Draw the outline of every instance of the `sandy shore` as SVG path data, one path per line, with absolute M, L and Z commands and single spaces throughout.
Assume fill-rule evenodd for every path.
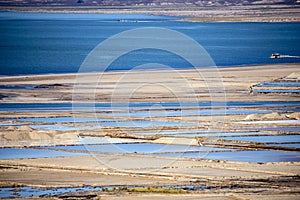
M 284 99 L 286 101 L 299 101 L 299 95 L 270 94 L 264 95 L 249 94 L 249 90 L 250 86 L 263 82 L 270 81 L 287 76 L 294 72 L 299 72 L 299 64 L 279 64 L 277 65 L 268 65 L 236 67 L 190 70 L 175 70 L 122 72 L 93 73 L 77 74 L 36 75 L 28 76 L 8 76 L 0 77 L 0 85 L 19 85 L 36 87 L 33 89 L 0 89 L 1 95 L 0 102 L 5 103 L 13 102 L 14 103 L 32 103 L 37 102 L 41 103 L 70 102 L 121 102 L 130 100 L 136 102 L 188 102 L 192 101 L 196 102 L 213 101 L 280 101 Z
M 167 194 L 149 191 L 141 193 L 133 190 L 78 192 L 56 195 L 56 199 L 79 198 L 85 199 L 89 197 L 105 199 L 226 199 L 297 199 L 300 193 L 299 184 L 300 162 L 247 162 L 212 159 L 208 155 L 197 158 L 162 156 L 134 152 L 94 153 L 84 150 L 54 150 L 59 153 L 87 153 L 86 155 L 70 156 L 4 159 L 0 160 L 0 187 L 14 187 L 29 186 L 39 188 L 84 187 L 88 185 L 95 187 L 105 186 L 140 187 L 152 188 L 167 186 L 179 186 L 204 187 L 201 189 L 181 194 L 172 194 L 173 190 L 166 190 Z M 79 102 L 96 103 L 141 102 L 232 102 L 242 103 L 287 101 L 288 102 L 299 102 L 299 92 L 272 92 L 273 87 L 267 92 L 254 92 L 259 88 L 258 84 L 266 82 L 290 82 L 297 83 L 299 79 L 299 64 L 282 64 L 278 65 L 267 65 L 220 68 L 216 69 L 147 71 L 44 75 L 20 76 L 10 76 L 0 77 L 0 85 L 1 103 L 74 103 Z M 140 127 L 100 126 L 84 123 L 64 122 L 26 121 L 26 119 L 41 118 L 51 119 L 77 117 L 102 119 L 110 121 L 114 119 L 108 110 L 97 111 L 97 117 L 94 113 L 71 110 L 5 110 L 0 111 L 0 137 L 1 147 L 5 149 L 15 147 L 19 150 L 52 150 L 46 145 L 67 145 L 78 144 L 79 139 L 92 136 L 92 140 L 127 143 L 179 145 L 199 146 L 199 140 L 205 147 L 232 148 L 231 150 L 219 150 L 224 152 L 245 151 L 275 151 L 298 153 L 298 148 L 270 146 L 265 142 L 257 142 L 234 140 L 211 139 L 207 136 L 185 137 L 168 136 L 153 132 L 157 131 L 158 126 Z M 216 115 L 216 121 L 212 120 L 210 115 L 163 116 L 162 114 L 145 117 L 141 114 L 134 117 L 119 116 L 122 120 L 141 121 L 146 120 L 189 123 L 194 122 L 199 124 L 176 127 L 173 123 L 159 131 L 172 131 L 205 132 L 209 126 L 215 126 L 220 130 L 238 133 L 248 131 L 256 136 L 275 136 L 298 135 L 300 132 L 269 131 L 259 132 L 250 128 L 272 128 L 283 127 L 287 128 L 299 126 L 299 111 L 284 111 L 279 109 L 297 110 L 299 106 L 288 105 L 282 106 L 249 106 L 241 108 L 237 106 L 230 107 L 228 111 L 238 109 L 244 111 L 239 114 Z M 179 107 L 152 107 L 146 109 L 142 107 L 130 112 L 134 114 L 157 111 L 177 111 Z M 44 130 L 38 126 L 55 125 L 73 127 L 78 125 L 83 128 L 78 131 L 70 130 Z M 258 111 L 266 111 L 274 108 L 277 112 L 267 113 L 247 114 Z M 181 106 L 181 111 L 190 111 L 196 108 Z M 281 90 L 290 89 L 281 86 Z M 297 91 L 298 86 L 292 87 Z M 215 122 L 222 119 L 222 123 Z M 4 86 L 15 86 L 10 88 Z M 201 111 L 208 109 L 204 107 Z
M 283 197 L 285 199 L 296 199 L 295 195 L 300 192 L 298 187 L 299 163 L 269 163 L 265 164 L 232 162 L 226 161 L 220 162 L 204 160 L 160 158 L 147 157 L 143 156 L 124 156 L 110 156 L 103 158 L 109 160 L 113 159 L 118 166 L 122 166 L 125 171 L 113 171 L 106 169 L 107 165 L 101 165 L 101 163 L 92 157 L 78 157 L 74 158 L 68 157 L 59 158 L 21 159 L 6 161 L 1 160 L 0 163 L 2 169 L 0 179 L 2 187 L 11 185 L 12 184 L 16 185 L 47 188 L 52 187 L 76 187 L 84 185 L 101 186 L 106 186 L 110 185 L 115 186 L 124 185 L 128 187 L 136 185 L 140 186 L 153 187 L 164 185 L 179 185 L 204 186 L 211 189 L 196 192 L 188 195 L 192 199 L 197 199 L 201 197 L 227 199 L 243 198 L 243 193 L 254 197 L 256 192 L 266 199 L 277 198 Z M 150 199 L 154 199 L 158 196 L 155 194 L 133 194 L 120 192 L 117 197 L 123 199 L 130 199 L 136 197 L 141 198 L 146 197 Z M 113 192 L 109 194 L 98 192 L 102 199 L 114 199 Z M 158 195 L 166 199 L 172 197 L 172 195 Z M 171 163 L 161 168 L 161 164 L 167 162 Z M 175 198 L 185 197 L 185 195 L 180 195 Z

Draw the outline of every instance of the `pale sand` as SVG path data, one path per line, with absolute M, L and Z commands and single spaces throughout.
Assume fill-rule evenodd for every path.
M 13 183 L 44 188 L 49 186 L 54 187 L 73 187 L 86 185 L 97 186 L 120 185 L 130 185 L 133 183 L 137 185 L 167 184 L 171 182 L 169 181 L 157 179 L 153 179 L 145 177 L 119 176 L 111 175 L 99 174 L 92 172 L 86 172 L 67 170 L 42 169 L 34 168 L 29 168 L 23 167 L 22 170 L 16 169 L 6 169 L 5 171 L 1 171 L 1 179 L 0 181 L 2 186 L 8 183 Z M 40 178 L 44 176 L 46 178 Z
M 99 192 L 99 195 L 105 199 L 130 199 L 135 198 L 140 199 L 154 199 L 160 197 L 163 199 L 168 199 L 174 197 L 175 199 L 186 198 L 196 199 L 204 197 L 204 199 L 244 199 L 243 194 L 254 195 L 256 192 L 261 194 L 254 197 L 258 197 L 262 195 L 262 199 L 269 199 L 273 197 L 287 199 L 294 199 L 300 191 L 297 180 L 298 180 L 300 163 L 284 162 L 286 163 L 267 163 L 263 164 L 239 162 L 187 159 L 165 158 L 157 158 L 149 156 L 137 155 L 109 155 L 103 156 L 98 160 L 93 157 L 88 156 L 82 157 L 70 157 L 48 158 L 28 159 L 0 160 L 1 171 L 0 182 L 1 186 L 8 186 L 12 184 L 21 185 L 27 185 L 35 187 L 60 187 L 81 186 L 85 184 L 97 186 L 119 185 L 128 186 L 133 186 L 137 185 L 142 186 L 153 187 L 161 185 L 204 185 L 213 188 L 209 190 L 200 191 L 195 194 L 170 195 L 168 194 L 140 194 L 120 193 L 115 197 L 113 192 L 109 195 Z M 221 186 L 225 186 L 230 187 L 237 184 L 241 188 L 222 189 Z
M 297 176 L 299 173 L 299 169 L 300 163 L 290 163 L 286 162 L 282 163 L 267 163 L 263 164 L 239 162 L 227 161 L 217 161 L 207 160 L 159 157 L 155 157 L 143 155 L 131 155 L 126 154 L 122 155 L 102 155 L 98 157 L 92 157 L 88 156 L 80 157 L 66 157 L 48 158 L 28 159 L 0 160 L 1 165 L 29 167 L 51 169 L 59 170 L 60 169 L 88 172 L 126 176 L 149 177 L 161 178 L 166 180 L 187 181 L 200 179 L 225 180 L 244 178 L 268 178 L 284 176 Z
M 2 186 L 17 184 L 44 187 L 95 185 L 142 185 L 146 186 L 167 185 L 177 185 L 195 183 L 215 187 L 206 194 L 171 195 L 153 194 L 128 194 L 124 196 L 101 194 L 103 199 L 183 199 L 258 199 L 296 199 L 294 193 L 299 194 L 299 176 L 300 162 L 270 163 L 254 163 L 206 160 L 207 159 L 188 159 L 165 157 L 160 157 L 132 154 L 99 154 L 98 160 L 91 156 L 26 159 L 0 160 L 1 172 L 0 181 Z M 218 95 L 220 83 L 226 92 L 226 101 L 299 101 L 299 94 L 249 94 L 248 90 L 251 85 L 284 77 L 298 78 L 300 66 L 296 64 L 280 65 L 251 66 L 236 68 L 202 69 L 199 74 L 192 70 L 137 72 L 108 72 L 103 74 L 100 85 L 101 89 L 95 87 L 95 78 L 99 78 L 99 74 L 82 74 L 77 80 L 80 84 L 79 92 L 77 100 L 82 102 L 94 102 L 90 97 L 95 93 L 97 102 L 118 102 L 125 99 L 136 102 L 200 101 L 218 101 L 224 97 Z M 0 77 L 0 85 L 31 84 L 35 85 L 48 84 L 64 84 L 55 89 L 35 90 L 13 90 L 1 89 L 0 92 L 3 97 L 0 102 L 51 103 L 72 102 L 73 86 L 76 81 L 76 74 L 61 74 L 57 75 L 44 75 Z M 1 142 L 22 145 L 42 145 L 43 138 L 60 139 L 62 143 L 73 144 L 77 142 L 76 131 L 45 131 L 30 129 L 29 125 L 36 124 L 25 122 L 21 128 L 9 127 L 0 129 Z M 297 124 L 298 113 L 292 113 L 288 115 L 274 113 L 266 115 L 232 115 L 224 117 L 224 130 L 235 130 L 248 125 L 238 123 L 254 120 L 284 120 L 292 118 Z M 75 111 L 54 112 L 0 112 L 1 117 L 42 117 L 73 116 Z M 96 135 L 101 136 L 129 131 L 142 131 L 136 128 L 118 130 L 118 127 L 102 127 L 103 129 L 81 131 L 87 135 Z M 197 145 L 195 139 L 164 137 L 149 141 L 156 143 Z M 158 117 L 154 119 L 174 121 L 193 121 L 210 124 L 211 120 L 209 116 L 195 117 L 191 116 L 184 117 Z M 217 145 L 240 145 L 244 147 L 260 148 L 254 144 L 246 143 L 236 144 L 228 142 L 218 142 Z M 216 189 L 221 185 L 232 185 L 238 184 L 246 188 L 232 189 Z M 202 127 L 189 127 L 189 129 L 206 130 L 206 125 Z M 86 117 L 89 113 L 75 113 L 75 115 Z M 213 85 L 209 93 L 206 83 Z M 169 92 L 168 87 L 174 89 L 176 95 Z M 26 139 L 28 143 L 20 143 L 21 139 Z M 117 92 L 116 98 L 112 98 L 113 92 Z M 131 91 L 135 91 L 132 96 L 127 96 Z M 144 140 L 133 139 L 136 141 L 145 142 Z M 212 95 L 218 98 L 211 100 Z M 165 85 L 166 87 L 157 86 L 158 84 Z M 171 131 L 177 127 L 169 127 Z M 148 131 L 156 131 L 152 127 Z M 244 196 L 245 192 L 252 196 Z M 4 122 L 7 123 L 11 123 L 10 119 Z M 73 123 L 64 123 L 69 126 Z M 258 192 L 262 195 L 254 195 Z M 133 90 L 138 86 L 138 90 Z M 249 109 L 259 109 L 255 107 Z
M 235 67 L 193 70 L 172 70 L 156 71 L 116 72 L 77 74 L 36 75 L 30 76 L 22 76 L 0 77 L 0 85 L 7 85 L 30 84 L 36 85 L 47 84 L 61 84 L 63 85 L 55 89 L 31 90 L 16 90 L 0 89 L 0 92 L 3 97 L 0 102 L 5 103 L 11 102 L 18 103 L 16 102 L 32 103 L 37 102 L 41 103 L 68 102 L 127 102 L 131 101 L 138 102 L 156 102 L 213 101 L 283 101 L 298 101 L 300 96 L 296 94 L 290 95 L 267 94 L 269 95 L 249 94 L 248 92 L 251 85 L 257 84 L 266 81 L 270 81 L 287 76 L 295 72 L 299 72 L 299 64 L 279 64 L 277 65 L 266 65 L 242 67 Z M 73 87 L 75 82 L 77 86 Z

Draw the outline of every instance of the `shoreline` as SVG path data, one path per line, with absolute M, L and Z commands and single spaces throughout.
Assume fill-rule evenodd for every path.
M 269 66 L 275 66 L 273 67 L 280 66 L 290 66 L 299 65 L 300 63 L 279 63 L 275 64 L 270 63 L 266 64 L 247 64 L 241 65 L 221 66 L 215 66 L 204 68 L 199 69 L 193 68 L 178 68 L 173 70 L 180 71 L 188 71 L 199 70 L 212 69 L 210 68 L 217 69 L 222 69 L 239 70 L 249 68 L 263 68 Z M 79 74 L 84 74 L 89 75 L 102 73 L 103 72 L 98 72 L 94 71 L 95 72 L 76 72 L 56 73 L 51 73 L 31 74 L 20 74 L 4 75 L 0 75 L 0 82 L 2 78 L 25 77 L 46 76 L 51 76 L 49 77 L 56 76 L 75 76 Z M 125 70 L 113 70 L 104 72 L 106 74 L 112 74 L 125 73 L 129 71 L 132 72 L 152 72 L 165 71 L 169 69 L 167 69 L 161 68 L 163 69 L 152 69 L 134 70 L 132 71 L 124 69 Z M 1 86 L 1 81 L 0 84 Z
M 264 195 L 265 199 L 279 198 L 283 200 L 297 199 L 300 193 L 298 185 L 300 160 L 298 144 L 299 131 L 289 132 L 283 128 L 297 128 L 300 122 L 299 101 L 300 93 L 250 93 L 248 88 L 267 81 L 299 83 L 300 77 L 299 64 L 263 65 L 221 68 L 216 71 L 209 69 L 201 69 L 199 74 L 194 70 L 189 69 L 166 71 L 107 72 L 103 73 L 100 86 L 97 73 L 75 74 L 62 74 L 0 77 L 0 85 L 32 85 L 32 90 L 26 88 L 0 88 L 1 97 L 0 103 L 57 103 L 72 102 L 75 83 L 79 83 L 78 101 L 86 103 L 107 102 L 177 102 L 194 100 L 189 92 L 194 89 L 198 102 L 212 101 L 210 95 L 218 95 L 218 90 L 207 90 L 206 82 L 216 83 L 221 80 L 226 97 L 225 101 L 235 101 L 225 109 L 229 112 L 212 114 L 217 109 L 206 104 L 200 106 L 178 105 L 145 106 L 133 105 L 129 115 L 125 115 L 121 107 L 90 110 L 89 106 L 81 110 L 50 106 L 40 107 L 36 105 L 10 109 L 5 106 L 0 113 L 1 122 L 0 131 L 1 152 L 0 167 L 0 186 L 9 198 L 22 196 L 21 192 L 28 192 L 37 198 L 42 196 L 40 191 L 47 191 L 45 199 L 87 198 L 93 195 L 102 199 L 111 200 L 116 198 L 125 200 L 133 198 L 140 199 L 177 199 L 189 198 L 198 200 L 205 196 L 209 200 L 217 198 L 221 200 L 246 198 L 255 199 Z M 163 88 L 156 87 L 158 83 L 174 90 L 175 96 Z M 148 125 L 149 121 L 165 123 L 163 127 L 155 123 Z M 188 90 L 183 86 L 187 81 L 192 90 Z M 285 146 L 286 142 L 293 143 L 294 147 Z M 127 126 L 126 121 L 133 122 L 134 126 Z M 124 125 L 112 122 L 125 121 Z M 270 101 L 275 103 L 254 103 Z M 98 124 L 99 120 L 108 124 Z M 116 93 L 117 99 L 110 95 Z M 101 187 L 111 188 L 104 191 Z M 93 102 L 90 94 L 96 98 Z M 284 100 L 288 103 L 276 103 Z M 59 194 L 59 189 L 66 190 Z M 81 78 L 76 80 L 77 74 Z
M 135 99 L 135 102 L 167 102 L 174 102 L 178 101 L 177 97 L 169 91 L 163 88 L 171 88 L 182 98 L 181 101 L 191 102 L 196 101 L 208 102 L 213 101 L 246 101 L 279 101 L 283 98 L 288 101 L 298 101 L 299 96 L 297 92 L 292 95 L 271 93 L 266 95 L 258 94 L 249 94 L 249 90 L 254 85 L 265 82 L 276 80 L 295 72 L 299 73 L 299 64 L 280 64 L 276 65 L 259 65 L 236 67 L 208 68 L 194 69 L 164 70 L 140 71 L 110 71 L 102 73 L 81 73 L 59 74 L 26 75 L 16 76 L 4 76 L 0 77 L 0 87 L 1 96 L 0 103 L 33 103 L 37 102 L 42 103 L 69 103 L 74 101 L 74 93 L 78 101 L 82 101 L 87 103 L 95 101 L 98 102 L 111 102 L 115 91 L 121 93 L 113 101 L 118 102 L 125 98 L 129 98 L 128 94 L 130 94 L 132 89 L 140 85 L 142 88 L 135 92 L 131 98 Z M 218 86 L 220 92 L 210 92 L 210 87 L 214 87 L 214 85 Z M 79 87 L 83 87 L 87 90 L 82 94 Z M 13 88 L 9 88 L 10 84 Z M 74 87 L 78 84 L 78 88 Z M 19 89 L 14 87 L 21 87 Z M 160 86 L 155 85 L 160 84 Z
M 154 200 L 158 199 L 173 200 L 189 199 L 226 200 L 249 199 L 298 200 L 300 192 L 299 182 L 300 172 L 300 62 L 287 64 L 262 64 L 183 69 L 124 70 L 103 72 L 32 74 L 9 76 L 0 76 L 0 198 L 41 199 L 87 199 L 116 200 L 143 199 Z M 193 18 L 183 19 L 196 22 L 235 21 L 271 21 L 276 12 L 277 17 L 271 22 L 300 21 L 300 16 L 294 17 L 293 9 L 280 6 L 268 7 L 257 6 L 245 11 L 245 7 L 196 9 L 188 8 L 165 10 L 150 10 L 149 13 L 184 16 L 188 12 Z M 124 10 L 128 13 L 137 12 L 145 13 L 146 10 Z M 116 10 L 105 10 L 105 12 L 123 12 Z
M 33 7 L 11 6 L 6 6 L 0 7 L 0 11 L 17 12 L 46 13 L 63 13 L 80 14 L 78 13 L 86 14 L 90 13 L 91 14 L 146 14 L 159 16 L 182 17 L 177 21 L 194 22 L 300 22 L 299 5 L 274 5 L 270 6 L 258 5 L 254 5 L 250 6 L 239 6 L 217 7 L 190 7 L 174 8 L 154 7 L 104 7 L 91 7 L 87 6 L 85 7 L 65 6 Z

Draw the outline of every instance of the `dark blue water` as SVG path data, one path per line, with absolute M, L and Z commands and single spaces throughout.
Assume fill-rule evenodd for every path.
M 300 82 L 266 82 L 259 84 L 255 85 L 255 86 L 262 87 L 276 87 L 274 86 L 279 87 L 300 87 Z
M 176 102 L 160 102 L 159 105 L 163 107 L 177 107 L 175 108 L 182 107 L 182 108 L 189 107 L 215 107 L 219 106 L 222 108 L 227 107 L 254 107 L 269 106 L 276 107 L 281 106 L 279 107 L 290 106 L 300 106 L 300 101 L 291 102 L 287 101 L 274 101 L 276 102 L 268 101 L 263 101 L 259 102 L 228 102 L 224 103 L 220 102 L 186 102 L 182 103 Z M 48 109 L 59 110 L 71 110 L 74 104 L 71 103 L 0 103 L 0 111 L 15 110 L 13 111 L 24 110 L 43 110 Z M 76 105 L 76 107 L 80 107 L 84 108 L 93 107 L 102 109 L 105 108 L 111 108 L 126 107 L 142 109 L 143 108 L 150 108 L 158 104 L 157 102 L 139 102 L 135 103 L 126 104 L 122 103 L 100 103 L 92 104 L 86 103 Z
M 77 72 L 81 64 L 90 51 L 97 45 L 109 37 L 126 30 L 144 27 L 162 27 L 172 29 L 180 32 L 189 36 L 200 43 L 208 52 L 218 66 L 227 66 L 272 63 L 300 63 L 300 58 L 295 58 L 289 57 L 281 59 L 269 59 L 271 53 L 278 52 L 282 54 L 296 56 L 300 55 L 300 23 L 196 23 L 182 22 L 174 21 L 178 18 L 166 17 L 161 17 L 146 15 L 119 15 L 81 14 L 57 14 L 35 13 L 16 13 L 0 12 L 0 75 L 58 73 Z M 156 62 L 176 68 L 187 68 L 192 66 L 181 58 L 170 53 L 151 49 L 145 49 L 133 52 L 121 57 L 110 66 L 107 70 L 126 70 L 138 65 L 152 62 Z

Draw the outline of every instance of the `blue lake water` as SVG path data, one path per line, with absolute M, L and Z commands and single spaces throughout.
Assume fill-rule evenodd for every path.
M 158 104 L 163 107 L 174 107 L 177 109 L 183 107 L 210 107 L 214 108 L 219 106 L 224 107 L 250 107 L 273 106 L 279 106 L 283 107 L 288 106 L 300 106 L 300 101 L 295 102 L 281 101 L 275 101 L 271 102 L 267 101 L 263 101 L 261 102 L 180 102 L 159 102 L 161 103 L 154 102 L 128 103 L 130 104 L 118 103 L 105 103 L 87 104 L 89 103 L 83 104 L 75 104 L 77 110 L 82 109 L 82 111 L 85 111 L 85 108 L 91 108 L 95 107 L 96 111 L 98 109 L 103 111 L 103 109 L 122 108 L 130 107 L 131 108 L 141 109 L 145 108 L 148 109 Z M 25 111 L 40 110 L 72 110 L 74 105 L 70 103 L 0 103 L 0 111 L 20 111 L 27 110 Z
M 55 157 L 74 156 L 81 156 L 90 155 L 87 153 L 81 153 L 65 152 L 50 150 L 31 149 L 21 148 L 0 148 L 0 159 L 9 159 L 28 158 L 46 158 Z
M 75 117 L 74 119 L 71 115 L 70 117 L 49 117 L 31 118 L 23 118 L 17 119 L 18 121 L 35 122 L 55 122 L 55 123 L 59 122 L 64 123 L 62 122 L 69 123 L 75 122 Z M 101 120 L 103 119 L 94 118 L 78 117 L 76 117 L 76 118 L 76 122 L 87 122 Z
M 285 143 L 281 144 L 268 144 L 268 146 L 272 146 L 287 147 L 296 148 L 300 149 L 300 143 Z
M 125 30 L 144 27 L 162 27 L 178 31 L 192 38 L 202 45 L 212 57 L 217 66 L 227 66 L 272 63 L 300 63 L 300 57 L 287 57 L 280 59 L 270 59 L 269 56 L 276 51 L 285 55 L 300 56 L 300 23 L 193 23 L 175 21 L 179 18 L 146 15 L 96 14 L 61 14 L 0 12 L 0 75 L 31 74 L 77 72 L 81 64 L 90 51 L 101 42 L 110 37 Z M 150 49 L 141 49 L 122 56 L 111 65 L 108 70 L 126 70 L 138 65 L 148 63 L 159 63 L 176 68 L 190 68 L 190 64 L 180 57 L 168 52 Z
M 168 111 L 161 111 L 141 112 L 121 113 L 112 113 L 113 116 L 119 116 L 138 117 L 153 117 L 166 116 L 170 117 L 179 116 L 197 116 L 201 115 L 203 116 L 222 115 L 235 115 L 250 114 L 267 113 L 271 111 L 261 110 L 251 110 L 231 109 L 214 109 L 198 110 L 193 110 L 189 109 L 191 110 L 184 110 L 172 111 L 174 110 Z
M 64 146 L 60 146 L 48 147 L 58 150 L 78 150 L 82 151 L 99 152 L 103 152 L 124 153 L 155 153 L 178 152 L 199 151 L 209 152 L 214 151 L 226 151 L 231 150 L 233 149 L 223 148 L 219 148 L 200 146 L 175 145 L 173 144 L 170 145 L 166 144 L 141 143 L 140 143 L 129 143 L 125 144 L 110 144 L 84 145 Z
M 254 93 L 300 93 L 300 90 L 296 89 L 269 89 L 269 90 L 267 89 L 263 90 L 265 89 L 259 90 L 256 89 L 251 91 Z
M 50 118 L 24 118 L 16 119 L 17 121 L 26 122 L 38 122 L 59 123 L 83 123 L 91 125 L 108 126 L 130 127 L 144 127 L 155 126 L 159 127 L 166 126 L 192 126 L 205 125 L 205 123 L 182 122 L 171 122 L 165 121 L 143 120 L 132 120 L 122 121 L 117 119 L 101 118 L 97 118 L 77 117 L 54 117 Z M 54 127 L 56 126 L 42 125 L 32 125 L 32 128 L 52 129 L 70 130 L 74 130 L 81 129 L 84 127 L 74 127 L 60 126 Z M 87 130 L 93 127 L 88 128 L 87 126 Z
M 279 87 L 277 86 L 282 87 L 300 87 L 300 82 L 263 82 L 265 83 L 258 84 L 255 86 L 264 87 L 275 87 L 273 86 Z
M 84 130 L 90 130 L 94 129 L 94 127 L 88 126 L 81 126 L 83 127 L 75 126 L 67 126 L 55 124 L 44 124 L 42 125 L 30 125 L 30 128 L 37 129 L 46 130 L 50 130 L 67 131 Z

